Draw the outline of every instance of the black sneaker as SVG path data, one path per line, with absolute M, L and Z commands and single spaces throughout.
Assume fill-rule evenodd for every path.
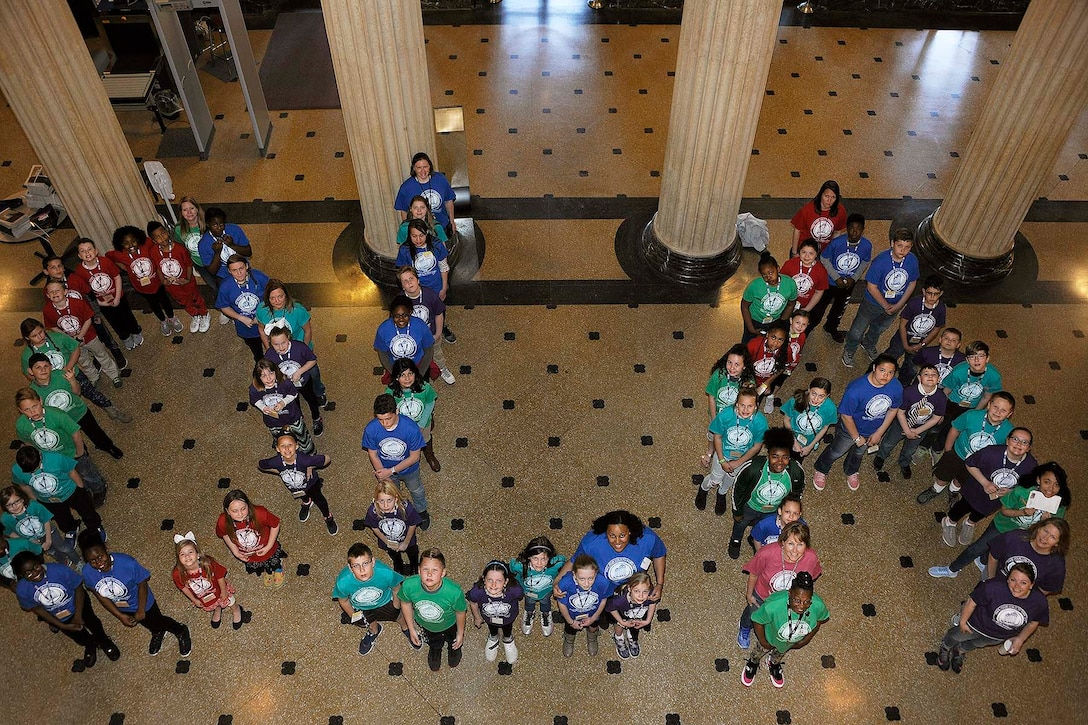
M 373 633 L 369 632 L 361 639 L 358 652 L 362 656 L 367 655 L 372 649 L 374 644 L 382 633 L 383 629 L 382 625 L 379 622 L 377 632 Z
M 328 532 L 330 536 L 335 536 L 339 533 L 339 528 L 333 516 L 330 515 L 329 517 L 325 519 L 325 524 Z
M 729 504 L 728 495 L 722 494 L 716 494 L 716 500 L 714 509 L 714 513 L 719 516 L 724 515 L 729 509 Z
M 942 644 L 937 654 L 937 666 L 943 671 L 949 671 L 951 664 L 951 650 L 946 647 Z
M 429 649 L 428 652 L 427 659 L 430 670 L 436 672 L 440 670 L 441 660 L 441 650 Z
M 418 526 L 419 530 L 426 531 L 430 528 L 431 518 L 429 514 L 426 510 L 419 513 L 421 521 Z
M 728 545 L 728 555 L 731 559 L 735 560 L 739 559 L 741 542 L 731 540 Z
M 298 516 L 300 522 L 305 522 L 308 520 L 312 506 L 312 501 L 301 504 Z
M 121 655 L 121 651 L 113 641 L 109 640 L 107 646 L 103 647 L 103 650 L 107 657 L 111 661 L 117 661 Z
M 905 465 L 900 467 L 901 473 L 903 479 L 907 480 L 911 479 L 912 475 L 912 471 L 910 465 Z
M 775 688 L 782 688 L 784 685 L 784 680 L 783 667 L 781 663 L 769 663 L 768 668 L 770 677 L 772 684 Z
M 319 399 L 318 403 L 320 408 L 324 410 L 327 409 L 328 404 L 328 400 L 327 395 L 322 395 Z
M 831 337 L 836 343 L 841 344 L 845 343 L 846 337 L 845 333 L 837 330 L 833 331 L 828 330 L 828 333 Z
M 453 344 L 457 342 L 457 337 L 449 327 L 444 325 L 442 332 L 442 337 L 445 342 L 449 344 Z
M 456 668 L 460 663 L 462 659 L 462 651 L 460 648 L 456 649 L 448 649 L 448 663 L 451 668 Z
M 700 488 L 695 498 L 695 506 L 698 510 L 702 511 L 706 509 L 709 491 Z
M 324 428 L 323 419 L 319 418 L 314 421 L 313 429 L 313 433 L 316 438 L 322 435 Z
M 965 653 L 958 648 L 952 650 L 951 665 L 952 671 L 957 674 L 961 673 L 965 659 Z
M 885 459 L 878 455 L 874 457 L 873 466 L 874 470 L 878 471 L 882 471 L 884 467 L 885 463 Z
M 97 661 L 97 647 L 93 644 L 85 647 L 85 652 L 82 660 L 84 667 L 89 668 L 94 666 Z
M 192 646 L 189 627 L 183 625 L 183 631 L 177 636 L 179 648 L 179 653 L 181 657 L 187 657 L 191 654 Z
M 748 659 L 742 671 L 741 676 L 741 681 L 744 686 L 749 687 L 753 684 L 755 676 L 759 668 L 759 660 Z
M 148 651 L 149 655 L 156 656 L 161 650 L 165 634 L 165 631 L 160 631 L 158 632 L 153 632 L 150 641 Z
M 408 629 L 402 629 L 402 634 L 406 639 L 413 650 L 418 651 L 422 648 L 422 638 L 419 645 L 412 642 L 411 637 Z
M 931 501 L 938 496 L 940 492 L 936 491 L 931 486 L 917 494 L 916 499 L 917 503 L 924 505 Z

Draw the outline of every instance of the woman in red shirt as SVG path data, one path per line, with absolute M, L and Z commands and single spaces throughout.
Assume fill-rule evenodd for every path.
M 156 246 L 145 235 L 141 230 L 133 226 L 122 226 L 113 233 L 113 245 L 116 250 L 107 252 L 106 256 L 120 268 L 125 270 L 135 291 L 144 298 L 159 321 L 162 334 L 167 337 L 183 329 L 182 323 L 175 315 L 171 301 L 159 278 L 156 264 L 152 258 L 152 248 Z
M 833 238 L 845 231 L 847 214 L 845 208 L 841 203 L 841 196 L 838 183 L 832 179 L 824 182 L 813 201 L 806 203 L 794 216 L 791 222 L 794 228 L 790 253 L 791 257 L 797 254 L 799 244 L 808 239 L 815 239 L 820 245 L 821 253 Z

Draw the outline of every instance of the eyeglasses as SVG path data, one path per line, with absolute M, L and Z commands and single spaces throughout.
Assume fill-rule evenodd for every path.
M 974 354 L 966 355 L 967 359 L 984 359 L 988 358 L 988 353 L 972 353 Z

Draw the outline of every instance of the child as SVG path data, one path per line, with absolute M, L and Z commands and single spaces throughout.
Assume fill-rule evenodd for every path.
M 424 380 L 414 362 L 407 358 L 400 358 L 394 362 L 391 374 L 392 379 L 385 392 L 391 394 L 397 402 L 397 413 L 411 418 L 419 427 L 425 442 L 422 452 L 433 472 L 441 472 L 441 465 L 436 456 L 433 447 L 432 430 L 434 426 L 433 411 L 438 396 L 430 382 Z
M 785 367 L 768 383 L 763 413 L 769 415 L 773 413 L 776 401 L 774 394 L 796 369 L 799 363 L 801 352 L 806 344 L 807 338 L 806 330 L 809 322 L 809 313 L 802 308 L 791 313 L 789 324 L 788 339 L 785 346 L 787 351 Z
M 504 654 L 507 662 L 512 665 L 518 660 L 518 651 L 513 639 L 513 627 L 518 617 L 518 601 L 523 598 L 523 591 L 520 585 L 513 581 L 508 567 L 503 561 L 492 560 L 484 567 L 482 575 L 466 595 L 475 626 L 479 628 L 486 622 L 489 633 L 484 656 L 489 663 L 497 659 L 501 631 Z
M 181 332 L 183 328 L 181 321 L 175 316 L 170 298 L 163 286 L 156 270 L 157 266 L 152 259 L 152 249 L 155 245 L 151 241 L 141 230 L 133 226 L 122 226 L 113 233 L 114 250 L 107 252 L 106 257 L 127 272 L 132 287 L 147 302 L 153 313 L 160 322 L 160 329 L 163 336 L 170 336 L 176 332 Z
M 824 329 L 839 345 L 845 341 L 845 334 L 839 331 L 839 325 L 848 302 L 853 292 L 857 280 L 864 278 L 872 253 L 872 242 L 864 237 L 865 219 L 863 215 L 855 213 L 847 217 L 846 232 L 833 239 L 821 252 L 821 261 L 829 277 L 829 288 L 812 309 L 809 331 L 821 322 L 826 311 L 827 319 L 824 323 Z
M 398 414 L 395 398 L 384 392 L 374 400 L 374 419 L 368 423 L 364 431 L 361 444 L 363 449 L 367 451 L 376 479 L 380 482 L 388 480 L 397 485 L 403 483 L 411 495 L 413 503 L 420 517 L 419 528 L 425 532 L 430 524 L 426 495 L 420 475 L 419 457 L 424 444 L 423 437 L 418 425 L 409 418 Z
M 408 243 L 400 246 L 396 260 L 397 266 L 411 266 L 416 270 L 421 284 L 437 293 L 440 299 L 445 303 L 449 289 L 449 276 L 448 251 L 446 245 L 435 237 L 425 221 L 417 219 L 407 221 L 408 233 Z M 442 329 L 442 336 L 446 343 L 455 344 L 456 336 L 446 324 Z
M 810 642 L 823 623 L 829 619 L 829 612 L 823 600 L 812 592 L 814 577 L 803 571 L 798 573 L 788 590 L 772 593 L 752 616 L 756 636 L 748 650 L 747 661 L 741 675 L 741 681 L 746 687 L 751 686 L 763 657 L 768 655 L 768 668 L 772 685 L 776 688 L 784 687 L 783 660 L 789 651 L 802 648 Z
M 985 408 L 994 392 L 1002 389 L 1002 377 L 994 366 L 989 363 L 989 346 L 983 341 L 975 341 L 967 345 L 965 360 L 954 367 L 941 383 L 950 403 L 948 414 L 938 434 L 938 440 L 947 433 L 952 424 L 960 415 L 969 410 L 977 410 Z
M 229 256 L 226 264 L 227 274 L 221 277 L 215 305 L 224 316 L 235 321 L 236 333 L 249 348 L 255 362 L 261 359 L 264 353 L 255 316 L 268 280 L 267 274 L 257 269 L 251 269 L 247 258 L 238 254 Z
M 298 451 L 298 442 L 292 433 L 283 433 L 277 438 L 276 445 L 278 455 L 258 461 L 258 469 L 263 472 L 278 475 L 290 494 L 300 501 L 299 521 L 304 522 L 308 520 L 311 508 L 315 503 L 324 519 L 328 533 L 333 536 L 338 535 L 338 526 L 330 511 L 328 502 L 322 492 L 323 481 L 316 471 L 330 465 L 332 459 L 325 455 L 302 453 Z
M 96 360 L 102 373 L 108 377 L 116 388 L 122 387 L 120 372 L 114 359 L 98 336 L 92 325 L 94 313 L 85 301 L 67 296 L 63 283 L 51 280 L 45 284 L 45 293 L 47 300 L 43 307 L 43 321 L 53 330 L 69 336 L 79 345 L 79 365 L 84 374 L 93 382 L 98 382 L 100 374 L 94 364 Z
M 817 377 L 812 380 L 807 390 L 797 389 L 782 407 L 782 413 L 786 418 L 794 435 L 792 454 L 797 461 L 802 461 L 811 453 L 818 449 L 824 436 L 837 417 L 837 407 L 830 397 L 832 387 L 830 381 L 825 378 Z
M 210 626 L 214 629 L 221 627 L 222 610 L 230 610 L 232 615 L 232 629 L 237 630 L 251 620 L 251 612 L 246 611 L 236 600 L 234 587 L 227 579 L 228 573 L 225 567 L 211 556 L 203 554 L 197 546 L 194 534 L 190 531 L 183 535 L 174 535 L 176 564 L 172 572 L 172 579 L 179 590 L 198 608 L 211 613 Z
M 738 343 L 734 345 L 712 366 L 705 390 L 707 396 L 709 416 L 708 425 L 723 409 L 732 407 L 735 403 L 738 392 L 743 387 L 755 387 L 756 379 L 750 355 L 746 346 Z M 709 468 L 714 453 L 712 436 L 707 433 L 708 445 L 706 453 L 701 458 L 702 468 Z
M 912 475 L 910 464 L 915 453 L 930 430 L 941 424 L 947 408 L 947 399 L 939 384 L 939 373 L 934 365 L 924 364 L 918 369 L 918 384 L 904 387 L 902 402 L 897 410 L 895 418 L 878 446 L 874 460 L 874 470 L 882 471 L 886 459 L 900 440 L 904 441 L 898 460 L 903 478 L 909 480 Z
M 41 353 L 34 353 L 29 358 L 27 371 L 30 376 L 31 388 L 39 394 L 45 405 L 64 411 L 83 430 L 98 449 L 106 452 L 116 459 L 120 459 L 124 454 L 103 429 L 80 396 L 81 389 L 72 371 L 54 371 L 47 356 Z
M 740 309 L 744 327 L 741 343 L 747 344 L 751 340 L 765 334 L 770 323 L 779 319 L 785 319 L 793 307 L 791 303 L 798 297 L 797 286 L 791 277 L 780 275 L 778 263 L 769 251 L 764 251 L 760 257 L 758 269 L 760 276 L 752 280 L 744 290 L 740 304 Z
M 13 480 L 28 494 L 40 501 L 54 516 L 57 524 L 68 540 L 61 546 L 72 549 L 74 545 L 78 522 L 72 517 L 71 510 L 77 511 L 85 528 L 98 530 L 105 541 L 105 535 L 101 519 L 96 511 L 92 495 L 87 489 L 79 472 L 77 462 L 68 456 L 52 452 L 42 452 L 28 445 L 20 448 L 16 454 L 16 462 L 11 468 Z
M 918 259 L 911 252 L 913 244 L 913 233 L 907 228 L 895 229 L 890 247 L 876 256 L 866 274 L 866 288 L 862 302 L 847 334 L 841 361 L 848 368 L 854 366 L 854 356 L 859 344 L 873 360 L 878 356 L 877 344 L 881 335 L 893 322 L 912 294 L 919 277 Z
M 12 567 L 12 562 L 15 556 L 25 551 L 38 555 L 42 553 L 41 547 L 27 539 L 18 538 L 10 539 L 0 535 L 0 585 L 16 594 L 16 586 L 18 579 Z
M 124 296 L 119 269 L 110 259 L 100 257 L 95 242 L 86 238 L 78 238 L 75 242 L 78 256 L 82 262 L 73 270 L 69 283 L 84 295 L 94 295 L 98 302 L 100 311 L 117 333 L 126 351 L 143 344 L 142 328 L 136 320 L 128 303 Z
M 615 622 L 613 629 L 617 652 L 620 658 L 638 657 L 640 653 L 639 634 L 643 628 L 649 628 L 658 604 L 649 600 L 652 585 L 649 575 L 645 572 L 638 572 L 616 590 L 613 596 L 608 599 L 604 610 L 610 613 Z
M 368 507 L 364 520 L 364 525 L 371 530 L 377 539 L 380 548 L 388 552 L 392 561 L 394 570 L 403 577 L 418 574 L 419 564 L 419 550 L 416 538 L 416 531 L 422 519 L 412 504 L 402 499 L 399 485 L 395 481 L 387 480 L 376 483 L 373 503 Z
M 796 256 L 791 257 L 782 265 L 781 273 L 793 279 L 798 291 L 796 310 L 812 311 L 830 286 L 827 270 L 820 262 L 820 243 L 813 239 L 808 239 L 800 244 Z
M 198 251 L 202 265 L 212 274 L 216 276 L 220 285 L 229 278 L 229 266 L 231 258 L 235 256 L 247 259 L 253 255 L 250 241 L 243 230 L 237 225 L 227 222 L 226 213 L 219 207 L 209 207 L 204 214 L 206 228 L 198 243 Z M 219 324 L 225 324 L 222 317 Z
M 754 551 L 758 552 L 763 546 L 778 542 L 783 528 L 790 523 L 797 521 L 806 523 L 802 517 L 803 507 L 801 497 L 797 494 L 789 493 L 783 499 L 775 513 L 768 514 L 752 527 L 749 538 L 753 546 Z
M 728 555 L 734 560 L 739 558 L 742 537 L 746 528 L 754 524 L 767 514 L 774 512 L 787 494 L 792 493 L 800 496 L 804 489 L 804 473 L 800 465 L 791 455 L 794 442 L 793 434 L 788 428 L 776 427 L 768 430 L 764 438 L 765 456 L 756 456 L 738 477 L 732 491 L 733 515 L 734 522 L 728 546 Z
M 384 564 L 375 560 L 372 551 L 366 544 L 359 542 L 352 545 L 347 552 L 347 565 L 338 575 L 331 596 L 337 601 L 342 611 L 341 623 L 352 624 L 366 630 L 358 649 L 360 656 L 368 655 L 383 630 L 381 622 L 397 622 L 406 638 L 411 639 L 403 617 L 398 591 L 405 578 Z
M 443 644 L 447 646 L 449 667 L 454 668 L 460 665 L 467 607 L 467 603 L 464 594 L 458 585 L 446 577 L 446 562 L 444 554 L 438 548 L 430 548 L 422 552 L 419 574 L 406 578 L 402 584 L 399 594 L 401 609 L 405 622 L 415 624 L 427 631 L 428 665 L 431 670 L 436 672 L 440 669 Z M 409 630 L 410 644 L 417 649 L 421 647 L 420 635 L 412 625 Z
M 899 374 L 901 379 L 911 380 L 915 373 L 912 357 L 938 337 L 946 321 L 946 306 L 941 300 L 944 288 L 944 281 L 939 275 L 928 275 L 922 283 L 922 295 L 910 299 L 902 309 L 897 332 L 892 336 L 886 353 L 898 360 L 903 355 L 903 360 Z
M 207 332 L 210 325 L 210 316 L 204 299 L 197 286 L 194 275 L 194 268 L 191 255 L 183 245 L 176 243 L 161 222 L 153 221 L 147 224 L 147 233 L 153 244 L 150 251 L 151 258 L 155 265 L 162 283 L 170 297 L 190 314 L 191 320 L 189 329 L 190 333 Z
M 100 647 L 111 661 L 119 660 L 122 652 L 106 633 L 86 593 L 79 575 L 67 567 L 56 563 L 46 564 L 39 553 L 24 551 L 14 555 L 11 563 L 13 572 L 17 577 L 16 593 L 20 607 L 61 632 L 71 640 L 84 647 L 83 666 L 90 668 L 97 662 L 96 649 Z
M 412 196 L 408 207 L 407 217 L 400 224 L 397 234 L 397 245 L 403 245 L 408 239 L 408 225 L 411 220 L 418 219 L 424 221 L 429 230 L 439 242 L 446 243 L 448 240 L 444 227 L 437 222 L 426 199 L 421 195 Z
M 572 657 L 577 633 L 583 630 L 587 632 L 587 649 L 590 656 L 596 656 L 598 649 L 598 621 L 607 602 L 611 586 L 607 579 L 600 574 L 598 565 L 594 558 L 586 554 L 581 554 L 575 558 L 571 571 L 567 572 L 559 581 L 557 587 L 560 593 L 558 600 L 560 613 L 564 620 L 563 657 Z
M 192 648 L 190 634 L 188 627 L 163 614 L 149 586 L 150 572 L 131 556 L 118 552 L 110 553 L 96 531 L 85 531 L 79 535 L 79 545 L 86 563 L 82 566 L 82 577 L 87 590 L 95 595 L 101 605 L 127 627 L 142 626 L 152 633 L 148 653 L 153 657 L 160 652 L 165 633 L 168 631 L 177 638 L 180 656 L 189 657 Z
M 286 327 L 274 327 L 268 335 L 270 347 L 264 354 L 264 358 L 277 365 L 286 379 L 293 383 L 308 404 L 313 422 L 313 433 L 316 438 L 322 434 L 324 426 L 321 414 L 321 403 L 314 389 L 311 372 L 317 365 L 317 357 L 305 343 L 291 339 L 290 332 Z
M 938 340 L 938 344 L 924 347 L 917 352 L 910 360 L 915 368 L 924 364 L 934 365 L 938 369 L 940 383 L 942 384 L 951 371 L 962 362 L 966 361 L 966 356 L 958 349 L 963 335 L 957 328 L 949 327 L 943 329 Z M 905 386 L 911 382 L 910 378 L 905 379 L 900 373 L 900 380 Z
M 723 515 L 728 507 L 727 493 L 741 471 L 761 450 L 763 437 L 768 427 L 767 419 L 756 410 L 757 392 L 751 388 L 744 388 L 739 392 L 734 407 L 722 410 L 711 423 L 708 429 L 713 436 L 714 455 L 710 473 L 701 483 L 695 499 L 695 505 L 698 510 L 705 510 L 709 492 L 715 485 L 718 489 L 714 511 L 716 515 Z
M 263 506 L 253 506 L 244 491 L 234 489 L 226 495 L 223 502 L 224 513 L 219 516 L 216 525 L 216 536 L 222 539 L 234 556 L 245 565 L 246 573 L 261 575 L 265 587 L 278 589 L 283 585 L 285 576 L 282 560 L 286 555 L 279 542 L 280 519 Z
M 454 384 L 457 380 L 449 369 L 442 348 L 442 336 L 438 334 L 443 328 L 446 310 L 445 304 L 436 292 L 421 285 L 417 272 L 410 266 L 397 267 L 397 277 L 404 295 L 412 304 L 412 315 L 426 323 L 434 339 L 432 350 L 432 361 L 438 368 L 441 378 L 448 384 Z
M 765 336 L 752 338 L 748 343 L 748 351 L 751 358 L 756 378 L 758 398 L 766 395 L 781 374 L 787 369 L 790 351 L 786 343 L 789 338 L 790 324 L 783 320 L 777 320 L 768 325 Z
M 566 561 L 566 557 L 557 554 L 554 546 L 546 536 L 539 536 L 531 540 L 517 557 L 510 561 L 510 569 L 525 593 L 525 610 L 522 625 L 523 634 L 530 634 L 538 603 L 541 615 L 541 631 L 546 638 L 552 633 L 552 589 L 559 571 Z
M 54 531 L 53 514 L 39 502 L 31 499 L 23 489 L 15 486 L 8 486 L 0 490 L 0 500 L 4 511 L 0 518 L 4 537 L 33 543 L 39 552 L 45 550 L 59 563 L 73 568 L 77 567 L 80 561 L 79 556 L 74 551 L 71 540 L 65 537 L 62 532 Z
M 285 432 L 294 436 L 301 451 L 310 455 L 315 454 L 315 444 L 304 419 L 298 399 L 298 389 L 294 384 L 286 380 L 279 368 L 270 360 L 262 359 L 256 362 L 249 392 L 250 403 L 262 413 L 263 421 L 271 434 L 273 446 L 277 445 L 278 437 Z
M 113 357 L 119 369 L 125 369 L 128 365 L 124 352 L 114 339 L 103 319 L 99 311 L 97 301 L 93 295 L 85 296 L 78 290 L 68 285 L 68 279 L 69 273 L 62 259 L 57 256 L 46 256 L 42 262 L 44 282 L 57 281 L 64 285 L 67 296 L 85 302 L 95 313 L 92 322 L 92 326 Z M 43 297 L 45 292 L 43 284 Z

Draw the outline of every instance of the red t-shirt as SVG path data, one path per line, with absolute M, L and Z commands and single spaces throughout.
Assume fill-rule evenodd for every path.
M 155 264 L 160 278 L 164 284 L 179 286 L 187 284 L 192 278 L 192 260 L 186 246 L 175 243 L 171 243 L 168 250 L 163 250 L 158 244 L 153 244 L 150 251 L 150 255 Z
M 786 369 L 791 373 L 794 371 L 799 363 L 801 352 L 805 345 L 807 338 L 806 333 L 802 332 L 798 336 L 794 337 L 791 331 L 787 344 L 788 348 Z
M 43 316 L 46 329 L 58 329 L 74 339 L 79 333 L 80 329 L 85 322 L 93 317 L 93 312 L 85 301 L 69 296 L 65 298 L 66 307 L 58 311 L 52 302 L 48 301 L 43 305 Z M 88 327 L 83 342 L 90 342 L 98 338 L 93 324 Z
M 105 255 L 120 268 L 125 270 L 134 289 L 138 292 L 144 294 L 153 294 L 159 290 L 161 284 L 156 271 L 156 265 L 152 259 L 151 249 L 158 246 L 147 239 L 134 251 L 110 251 Z
M 756 382 L 760 385 L 772 379 L 780 372 L 777 361 L 777 352 L 767 350 L 764 336 L 760 336 L 748 342 L 748 350 L 753 362 L 754 369 L 756 376 Z
M 807 547 L 804 553 L 796 565 L 784 562 L 781 543 L 776 542 L 762 547 L 742 570 L 748 574 L 754 574 L 758 577 L 753 591 L 764 600 L 773 592 L 789 590 L 796 572 L 807 571 L 814 580 L 823 572 L 816 553 L 811 547 Z
M 120 274 L 119 268 L 108 258 L 100 256 L 89 270 L 82 262 L 77 265 L 69 278 L 69 284 L 84 294 L 94 294 L 99 303 L 108 305 L 113 301 L 114 296 L 121 293 L 115 282 L 116 277 Z
M 256 525 L 256 529 L 251 528 L 248 521 L 238 522 L 229 519 L 234 528 L 236 545 L 240 551 L 251 555 L 267 545 L 269 540 L 271 529 L 279 526 L 281 520 L 263 506 L 255 505 L 251 508 Z M 224 513 L 219 516 L 216 526 L 216 537 L 222 538 L 228 536 L 228 514 Z M 251 556 L 250 562 L 257 563 L 268 560 L 277 551 L 274 546 L 267 554 L 261 557 Z
M 780 266 L 780 274 L 792 277 L 798 289 L 797 303 L 799 308 L 804 308 L 810 303 L 816 291 L 829 289 L 829 278 L 825 268 L 818 258 L 810 268 L 801 264 L 799 257 L 792 257 Z
M 814 203 L 810 201 L 803 206 L 792 218 L 791 223 L 800 233 L 798 244 L 810 238 L 819 242 L 821 247 L 820 251 L 829 244 L 836 230 L 845 229 L 847 215 L 844 205 L 840 202 L 835 216 L 831 218 L 827 212 L 818 211 Z
M 173 570 L 172 577 L 175 584 L 179 589 L 188 588 L 202 605 L 206 606 L 221 599 L 224 595 L 218 582 L 228 574 L 225 567 L 210 557 L 206 557 L 211 571 L 211 578 L 206 577 L 202 569 L 198 569 L 194 574 L 186 571 L 179 571 L 177 567 Z

